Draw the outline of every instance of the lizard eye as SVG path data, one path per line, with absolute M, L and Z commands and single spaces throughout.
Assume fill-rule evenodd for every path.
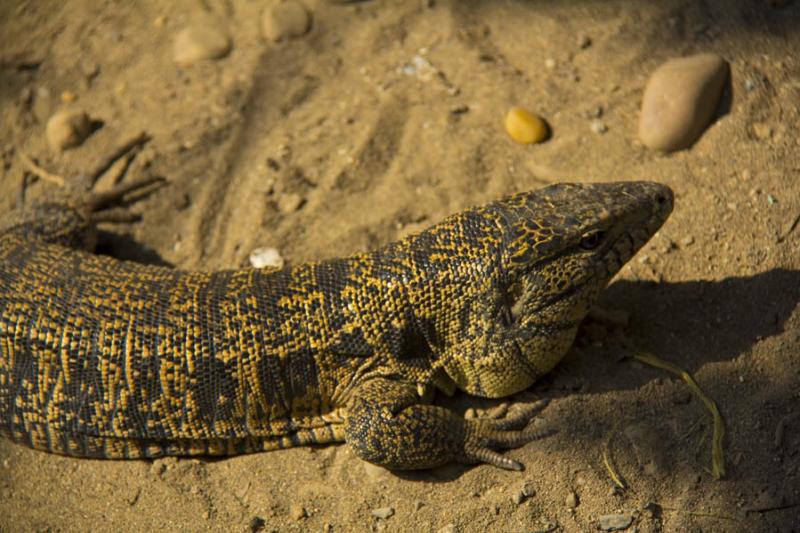
M 583 236 L 579 244 L 582 249 L 587 250 L 592 250 L 597 248 L 603 240 L 605 236 L 605 232 L 599 230 L 597 231 L 593 231 L 588 233 Z

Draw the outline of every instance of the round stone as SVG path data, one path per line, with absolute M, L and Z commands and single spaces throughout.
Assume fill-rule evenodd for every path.
M 545 121 L 540 117 L 522 108 L 512 108 L 507 114 L 505 118 L 505 128 L 510 137 L 515 141 L 522 144 L 529 144 L 542 142 L 548 137 L 549 129 Z
M 188 66 L 201 61 L 223 58 L 231 51 L 231 39 L 219 21 L 210 18 L 199 21 L 180 31 L 175 38 L 173 52 L 173 58 L 176 63 L 182 66 Z
M 725 60 L 715 54 L 702 54 L 668 61 L 651 75 L 644 92 L 639 125 L 639 137 L 643 144 L 652 149 L 667 152 L 688 148 L 697 140 L 709 124 L 718 106 L 723 89 L 729 74 L 729 65 Z
M 91 132 L 91 123 L 88 116 L 85 112 L 77 110 L 61 110 L 52 115 L 48 121 L 46 127 L 46 137 L 49 145 L 55 150 L 62 151 L 66 149 L 80 145 Z
M 271 7 L 265 11 L 262 17 L 262 32 L 265 39 L 273 41 L 278 41 L 301 36 L 309 31 L 311 24 L 311 15 L 307 8 L 301 3 L 291 0 L 287 0 Z

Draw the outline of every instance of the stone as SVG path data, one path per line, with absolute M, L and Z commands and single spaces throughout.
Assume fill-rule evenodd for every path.
M 659 67 L 651 76 L 644 91 L 639 124 L 639 138 L 644 145 L 652 149 L 667 152 L 688 148 L 698 139 L 709 124 L 718 106 L 730 69 L 729 64 L 719 56 L 712 54 L 701 54 L 693 56 L 670 60 Z
M 263 248 L 257 248 L 252 251 L 249 256 L 249 261 L 252 267 L 259 269 L 263 268 L 282 269 L 285 263 L 284 259 L 276 248 L 270 247 L 265 247 Z
M 577 508 L 579 502 L 577 494 L 573 490 L 567 494 L 565 500 L 565 504 L 568 509 L 573 509 Z
M 291 213 L 296 211 L 304 204 L 305 200 L 302 196 L 296 193 L 286 193 L 279 196 L 277 202 L 278 210 L 282 213 L 286 214 Z
M 549 128 L 546 122 L 540 117 L 523 108 L 516 107 L 509 110 L 506 115 L 504 123 L 506 131 L 513 140 L 521 144 L 530 144 L 542 142 L 548 138 L 549 134 Z
M 381 508 L 376 508 L 371 511 L 372 516 L 381 519 L 387 519 L 394 515 L 395 511 L 393 507 L 383 507 Z
M 306 509 L 300 504 L 296 502 L 290 503 L 289 515 L 293 520 L 298 521 L 303 519 L 307 517 L 308 513 Z
M 291 0 L 288 0 L 277 4 L 266 10 L 262 16 L 261 27 L 264 38 L 271 41 L 280 41 L 302 36 L 308 32 L 311 26 L 311 15 L 309 11 L 302 3 Z
M 91 132 L 92 127 L 88 116 L 85 112 L 78 110 L 61 110 L 52 115 L 47 123 L 45 134 L 49 145 L 53 150 L 62 151 L 80 145 L 88 136 Z
M 600 516 L 598 520 L 598 528 L 603 531 L 615 531 L 627 529 L 633 522 L 633 516 L 629 514 L 610 514 Z
M 231 40 L 227 32 L 223 27 L 221 22 L 213 18 L 209 17 L 197 21 L 179 32 L 175 38 L 173 49 L 173 59 L 179 66 L 188 66 L 202 61 L 220 59 L 228 55 L 232 46 Z

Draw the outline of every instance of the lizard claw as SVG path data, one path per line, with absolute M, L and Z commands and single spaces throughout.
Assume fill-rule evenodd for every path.
M 522 429 L 531 419 L 548 405 L 549 400 L 540 400 L 524 407 L 512 415 L 500 420 L 492 419 L 474 419 L 466 421 L 467 425 L 467 437 L 464 447 L 464 461 L 472 463 L 487 463 L 502 468 L 512 470 L 523 470 L 523 465 L 517 461 L 510 459 L 494 450 L 499 449 L 517 448 L 529 442 L 549 436 L 557 432 L 552 428 L 530 428 Z

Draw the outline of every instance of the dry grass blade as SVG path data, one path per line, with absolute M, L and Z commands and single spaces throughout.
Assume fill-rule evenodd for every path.
M 725 427 L 724 422 L 718 410 L 716 403 L 704 393 L 692 376 L 686 371 L 674 364 L 659 358 L 652 354 L 645 352 L 637 352 L 632 355 L 637 360 L 654 367 L 662 369 L 672 373 L 680 377 L 689 387 L 697 397 L 701 400 L 712 415 L 714 423 L 714 427 L 712 441 L 712 474 L 717 479 L 722 478 L 725 474 L 724 453 L 722 444 L 725 432 Z

